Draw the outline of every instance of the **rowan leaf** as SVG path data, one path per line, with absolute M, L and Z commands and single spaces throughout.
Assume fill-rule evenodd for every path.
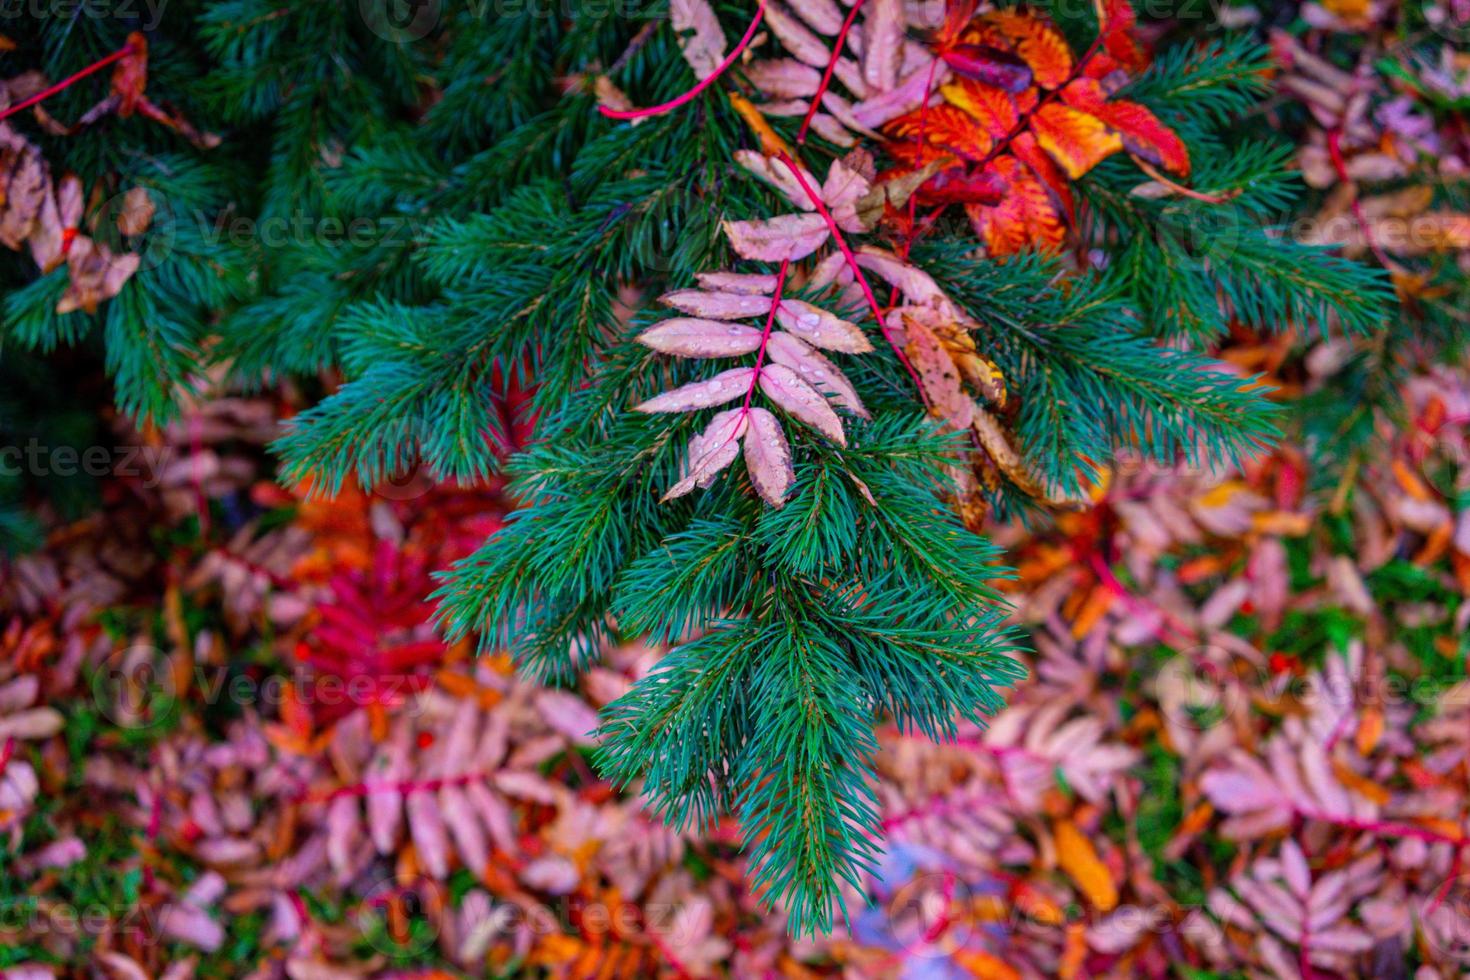
M 821 34 L 832 35 L 840 31 L 844 16 L 835 0 L 791 0 L 791 7 L 803 21 Z
M 975 117 L 958 105 L 944 104 L 904 115 L 889 123 L 884 131 L 895 139 L 888 145 L 891 152 L 909 166 L 919 168 L 948 151 L 970 160 L 981 161 L 990 151 L 995 142 L 988 127 L 977 124 Z
M 730 465 L 739 453 L 739 440 L 746 430 L 749 417 L 749 411 L 739 408 L 717 413 L 702 433 L 692 438 L 689 445 L 685 476 L 671 487 L 659 501 L 663 502 L 685 495 L 697 487 L 708 487 L 716 475 Z
M 754 369 L 747 367 L 727 370 L 708 379 L 687 384 L 649 399 L 635 406 L 632 410 L 647 413 L 687 412 L 729 402 L 744 395 L 749 389 Z
M 1061 92 L 1064 102 L 1096 117 L 1119 135 L 1128 150 L 1183 176 L 1187 176 L 1190 170 L 1187 149 L 1178 135 L 1159 120 L 1151 110 L 1141 104 L 1125 100 L 1109 101 L 1100 83 L 1091 78 L 1081 78 L 1067 85 Z
M 1025 61 L 1013 53 L 990 45 L 974 43 L 960 43 L 944 49 L 941 54 L 942 60 L 960 76 L 1016 94 L 1024 90 L 1032 83 L 1033 73 Z
M 1033 173 L 1014 157 L 1003 156 L 990 163 L 990 171 L 1006 184 L 1007 192 L 1000 204 L 990 207 L 971 205 L 965 209 L 990 254 L 997 257 L 1015 253 L 1029 247 L 1045 250 L 1060 248 L 1065 236 L 1065 231 L 1056 208 Z
M 744 258 L 761 261 L 772 262 L 805 258 L 826 242 L 830 234 L 825 221 L 819 213 L 782 215 L 769 219 L 724 222 L 724 228 L 734 250 Z
M 757 492 L 767 503 L 776 508 L 783 506 L 786 494 L 794 480 L 794 471 L 789 444 L 775 416 L 764 408 L 752 407 L 748 414 L 749 429 L 744 438 L 744 456 L 751 481 Z
M 739 319 L 768 314 L 770 305 L 768 289 L 765 295 L 733 289 L 725 291 L 685 289 L 669 292 L 660 297 L 660 302 L 666 305 L 701 318 L 725 319 Z
M 862 59 L 861 63 L 863 80 L 875 91 L 886 92 L 894 89 L 898 79 L 905 30 L 903 0 L 869 0 L 864 26 Z
M 696 280 L 703 289 L 714 291 L 723 291 L 743 295 L 760 295 L 769 296 L 774 290 L 777 279 L 776 275 L 720 272 L 696 273 Z
M 964 390 L 957 367 L 938 337 L 926 321 L 934 316 L 934 312 L 916 308 L 908 309 L 900 307 L 891 315 L 898 319 L 905 332 L 907 353 L 917 372 L 933 411 L 938 413 L 957 429 L 963 430 L 969 427 L 974 410 L 972 399 Z
M 669 8 L 670 24 L 677 36 L 681 53 L 698 79 L 703 80 L 713 74 L 725 56 L 725 37 L 716 13 L 707 0 L 671 0 Z
M 760 346 L 762 331 L 753 327 L 722 321 L 691 318 L 675 318 L 659 323 L 636 337 L 639 343 L 659 352 L 688 358 L 707 358 L 730 357 L 755 352 Z
M 872 344 L 858 326 L 804 301 L 783 299 L 776 311 L 777 322 L 788 331 L 813 345 L 824 349 L 856 354 L 873 351 Z
M 1073 70 L 1074 60 L 1071 50 L 1063 36 L 1048 22 L 1033 15 L 1013 9 L 986 14 L 985 22 L 994 26 L 1015 44 L 1016 52 L 1030 67 L 1037 85 L 1046 89 L 1056 88 L 1068 80 Z
M 1078 179 L 1107 157 L 1123 148 L 1123 143 L 1120 137 L 1108 129 L 1100 119 L 1071 106 L 1053 101 L 1041 107 L 1032 115 L 1031 126 L 1038 143 L 1062 168 L 1073 180 Z
M 747 79 L 770 99 L 794 99 L 812 97 L 818 90 L 822 74 L 818 69 L 791 58 L 779 58 L 752 62 L 742 68 Z
M 949 104 L 959 108 L 978 121 L 983 131 L 992 139 L 1000 139 L 1010 134 L 1021 120 L 1015 100 L 1006 92 L 996 87 L 968 79 L 961 79 L 940 88 L 941 93 Z
M 736 161 L 749 172 L 777 190 L 791 203 L 805 211 L 814 211 L 813 204 L 790 168 L 772 158 L 755 150 L 741 149 L 734 153 Z M 803 167 L 798 166 L 799 171 L 809 186 L 815 186 L 817 182 L 814 176 Z
M 833 397 L 843 407 L 862 418 L 870 418 L 869 414 L 852 385 L 834 363 L 800 339 L 782 331 L 774 331 L 768 340 L 767 355 L 774 362 L 788 367 L 819 392 Z
M 799 420 L 807 423 L 840 446 L 846 446 L 844 431 L 840 419 L 820 393 L 804 381 L 792 370 L 781 364 L 766 364 L 761 370 L 758 382 L 761 391 L 777 405 Z

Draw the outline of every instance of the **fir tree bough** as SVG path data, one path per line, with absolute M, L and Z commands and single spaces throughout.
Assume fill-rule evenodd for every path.
M 279 441 L 286 476 L 330 494 L 352 479 L 371 485 L 416 459 L 445 479 L 472 480 L 503 471 L 523 506 L 473 555 L 447 573 L 438 597 L 447 632 L 511 651 L 525 670 L 549 682 L 574 678 L 607 642 L 646 634 L 671 652 L 606 713 L 598 764 L 674 824 L 702 824 L 725 812 L 739 817 L 759 894 L 788 908 L 793 931 L 829 931 L 883 848 L 871 780 L 879 719 L 939 740 L 995 712 L 1020 670 L 994 582 L 1006 573 L 979 528 L 990 518 L 1085 504 L 1121 448 L 1167 464 L 1247 458 L 1275 438 L 1275 412 L 1266 390 L 1209 355 L 1229 329 L 1370 331 L 1390 296 L 1382 274 L 1295 243 L 1270 224 L 1295 189 L 1284 153 L 1241 120 L 1262 94 L 1265 51 L 1228 36 L 1143 54 L 1123 0 L 1053 26 L 1044 10 L 979 11 L 958 2 L 909 15 L 896 0 L 763 7 L 684 0 L 639 16 L 579 7 L 550 18 L 535 4 L 488 18 L 456 9 L 422 42 L 401 45 L 372 33 L 343 5 L 234 0 L 199 4 L 192 25 L 212 61 L 182 80 L 211 126 L 255 153 L 266 179 L 248 188 L 238 162 L 176 147 L 181 159 L 123 157 L 98 166 L 219 173 L 249 215 L 371 220 L 374 236 L 250 244 L 256 275 L 213 286 L 204 303 L 160 303 L 197 283 L 196 264 L 226 261 L 207 238 L 133 283 L 98 315 L 124 406 L 167 412 L 144 379 L 183 381 L 181 369 L 137 370 L 146 320 L 168 356 L 219 361 L 247 382 L 334 369 L 345 379 Z M 648 331 L 687 313 L 657 299 L 692 290 L 733 293 L 749 314 L 697 313 L 690 357 L 650 349 Z M 49 312 L 44 278 L 6 302 L 6 339 L 42 349 L 82 334 Z M 822 352 L 800 385 L 772 391 L 773 341 L 799 360 L 822 345 L 802 328 L 846 323 L 864 342 Z M 756 411 L 771 415 L 785 453 L 737 466 L 726 441 L 750 438 Z M 692 411 L 633 412 L 665 392 L 727 398 Z M 518 452 L 507 407 L 526 394 L 538 441 Z M 212 215 L 223 208 L 203 178 L 167 193 Z M 743 380 L 728 392 L 709 383 L 728 370 Z M 691 474 L 701 487 L 663 500 Z M 708 435 L 726 411 L 725 443 Z

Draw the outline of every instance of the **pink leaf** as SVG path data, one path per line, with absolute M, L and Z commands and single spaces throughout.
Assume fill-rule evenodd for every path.
M 817 347 L 849 353 L 865 353 L 873 350 L 871 343 L 857 326 L 818 307 L 802 301 L 783 299 L 776 313 L 777 320 L 784 329 Z
M 769 364 L 761 369 L 759 384 L 761 391 L 776 404 L 798 419 L 814 427 L 832 441 L 842 446 L 846 445 L 841 421 L 822 395 L 800 378 L 794 371 L 780 364 Z
M 865 127 L 879 127 L 903 115 L 919 108 L 927 102 L 942 101 L 936 91 L 949 77 L 949 69 L 941 64 L 931 75 L 928 66 L 917 68 L 904 78 L 897 88 L 885 91 L 852 105 L 852 117 Z
M 595 741 L 594 734 L 600 724 L 597 713 L 579 696 L 561 690 L 545 690 L 538 693 L 536 703 L 544 721 L 553 729 L 579 745 L 592 745 Z
M 759 152 L 748 149 L 740 149 L 734 153 L 736 161 L 751 173 L 779 191 L 789 202 L 805 211 L 813 210 L 813 206 L 790 169 Z M 815 183 L 815 178 L 803 168 L 803 177 L 810 183 Z
M 871 182 L 857 166 L 850 167 L 844 160 L 853 158 L 855 164 L 865 163 L 871 169 L 871 156 L 862 151 L 853 151 L 847 158 L 835 160 L 829 169 L 827 177 L 821 188 L 821 196 L 840 228 L 851 233 L 860 233 L 867 230 L 857 216 L 857 204 L 871 189 Z
M 778 278 L 771 274 L 755 274 L 720 272 L 696 273 L 696 280 L 703 289 L 715 291 L 724 291 L 744 295 L 760 295 L 769 296 L 774 290 Z
M 771 99 L 789 99 L 814 96 L 820 84 L 821 74 L 817 69 L 790 58 L 755 61 L 744 67 L 744 74 L 759 90 Z
M 701 81 L 713 74 L 725 56 L 725 37 L 715 12 L 706 0 L 671 0 L 669 10 L 670 23 L 676 33 L 683 57 Z
M 215 952 L 224 942 L 224 928 L 203 910 L 187 904 L 175 904 L 167 907 L 162 914 L 160 928 L 164 937 L 193 946 L 206 952 Z
M 753 327 L 713 320 L 690 318 L 675 318 L 660 323 L 638 335 L 638 342 L 654 350 L 671 355 L 694 358 L 732 357 L 756 351 L 760 346 L 762 331 Z
M 427 792 L 411 792 L 405 800 L 410 834 L 421 865 L 428 874 L 435 879 L 444 879 L 448 873 L 448 844 L 442 815 L 433 796 Z
M 491 839 L 500 850 L 512 855 L 518 854 L 520 850 L 512 824 L 510 812 L 506 804 L 481 783 L 471 782 L 465 788 L 467 799 L 478 815 Z
M 703 381 L 693 382 L 651 398 L 634 407 L 634 411 L 649 413 L 676 412 L 686 412 L 729 402 L 744 395 L 749 389 L 753 372 L 753 368 L 735 368 L 723 372 Z
M 732 290 L 728 292 L 718 292 L 690 289 L 669 292 L 660 297 L 660 302 L 679 310 L 696 316 L 717 319 L 738 319 L 767 315 L 770 305 L 769 297 L 742 290 Z
M 768 340 L 767 355 L 770 360 L 792 369 L 806 382 L 821 393 L 834 397 L 840 405 L 862 418 L 870 416 L 855 390 L 836 365 L 798 338 L 780 331 L 774 331 Z
M 690 440 L 686 476 L 666 492 L 660 502 L 676 498 L 692 491 L 696 487 L 708 487 L 718 473 L 730 465 L 739 453 L 739 440 L 745 431 L 748 413 L 740 409 L 732 409 L 716 415 L 704 432 Z M 745 370 L 747 378 L 751 371 Z
M 813 253 L 827 241 L 829 233 L 825 220 L 818 213 L 782 215 L 771 219 L 743 221 L 728 221 L 724 223 L 725 232 L 737 254 L 748 259 L 769 262 L 801 259 Z
M 367 781 L 376 788 L 367 794 L 366 805 L 370 835 L 379 854 L 390 854 L 395 850 L 402 824 L 402 795 L 394 784 L 408 777 L 407 747 L 403 737 L 399 736 L 381 748 L 371 764 Z
M 888 92 L 894 89 L 897 83 L 905 30 L 903 0 L 869 0 L 863 30 L 862 70 L 864 80 L 877 92 Z
M 575 865 L 566 858 L 559 855 L 552 855 L 532 861 L 521 873 L 520 878 L 527 886 L 553 894 L 567 894 L 573 891 L 580 881 L 580 875 Z
M 785 496 L 794 478 L 790 447 L 777 419 L 768 411 L 757 407 L 749 410 L 749 431 L 744 438 L 744 455 L 750 478 L 759 495 L 773 507 L 780 508 L 784 503 Z
M 833 35 L 839 31 L 844 18 L 835 0 L 792 0 L 792 6 L 795 12 L 807 24 L 820 34 Z
M 785 50 L 803 63 L 818 68 L 825 68 L 830 56 L 830 51 L 825 43 L 775 0 L 770 0 L 766 7 L 767 22 Z
M 1299 899 L 1305 899 L 1311 889 L 1311 873 L 1304 854 L 1295 840 L 1287 839 L 1282 846 L 1281 853 L 1282 874 L 1293 892 Z
M 466 868 L 478 877 L 483 875 L 489 860 L 489 850 L 483 829 L 464 789 L 454 785 L 444 785 L 439 791 L 439 806 L 444 821 Z

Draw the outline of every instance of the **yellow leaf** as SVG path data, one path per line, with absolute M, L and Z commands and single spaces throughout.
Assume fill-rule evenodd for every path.
M 1076 884 L 1089 901 L 1102 912 L 1111 911 L 1117 904 L 1118 894 L 1110 872 L 1098 856 L 1092 844 L 1070 820 L 1060 820 L 1054 826 L 1054 836 L 1059 866 Z
M 1050 103 L 1039 108 L 1032 118 L 1032 129 L 1040 145 L 1073 180 L 1078 179 L 1107 157 L 1123 148 L 1122 138 L 1094 116 L 1061 103 Z

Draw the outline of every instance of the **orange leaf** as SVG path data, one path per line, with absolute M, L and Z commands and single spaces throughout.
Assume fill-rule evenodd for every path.
M 1065 102 L 1098 118 L 1121 137 L 1125 146 L 1132 152 L 1181 176 L 1187 176 L 1191 170 L 1187 149 L 1176 133 L 1165 125 L 1144 105 L 1123 100 L 1110 102 L 1098 81 L 1083 77 L 1071 83 L 1062 90 L 1062 97 Z
M 993 161 L 986 170 L 1002 180 L 1007 188 L 1006 196 L 999 204 L 992 206 L 969 205 L 965 210 L 992 257 L 997 257 L 1015 253 L 1027 248 L 1050 250 L 1060 249 L 1065 237 L 1065 230 L 1057 210 L 1039 181 L 1019 160 L 1011 156 L 1002 156 Z
M 884 130 L 897 138 L 911 143 L 922 138 L 925 143 L 945 149 L 972 160 L 981 160 L 990 152 L 993 142 L 990 132 L 970 114 L 955 106 L 946 104 L 908 113 L 891 122 Z M 896 145 L 891 148 L 897 155 L 902 152 L 903 146 Z M 927 161 L 909 161 L 921 167 Z
M 1355 744 L 1360 754 L 1367 757 L 1377 745 L 1384 731 L 1384 718 L 1382 710 L 1375 706 L 1370 706 L 1362 712 L 1355 736 Z
M 1123 141 L 1096 117 L 1065 104 L 1051 103 L 1041 107 L 1032 117 L 1032 128 L 1041 147 L 1074 179 L 1079 178 L 1108 156 L 1123 149 Z
M 1015 44 L 1016 52 L 1031 66 L 1036 84 L 1048 89 L 1055 88 L 1065 83 L 1073 70 L 1074 60 L 1068 43 L 1051 24 L 1034 16 L 1013 10 L 993 12 L 984 18 Z
M 1111 873 L 1098 856 L 1092 844 L 1070 820 L 1060 820 L 1054 827 L 1054 836 L 1059 866 L 1077 885 L 1090 902 L 1101 911 L 1110 911 L 1117 905 L 1118 895 Z
M 976 950 L 966 950 L 960 949 L 951 954 L 953 960 L 976 980 L 1020 980 L 1021 974 L 1002 960 L 990 954 Z
M 979 121 L 983 129 L 992 137 L 999 139 L 1007 135 L 1017 124 L 1019 117 L 1016 102 L 1010 94 L 1001 89 L 970 79 L 962 79 L 942 86 L 940 90 L 947 102 L 958 107 Z
M 1072 636 L 1079 639 L 1088 635 L 1112 605 L 1115 598 L 1114 593 L 1104 585 L 1098 584 L 1089 594 L 1086 600 L 1078 611 L 1071 628 Z
M 1069 224 L 1075 223 L 1075 204 L 1070 184 L 1064 175 L 1040 147 L 1033 132 L 1022 132 L 1010 144 L 1011 152 L 1031 169 L 1041 181 L 1052 193 L 1061 207 Z

